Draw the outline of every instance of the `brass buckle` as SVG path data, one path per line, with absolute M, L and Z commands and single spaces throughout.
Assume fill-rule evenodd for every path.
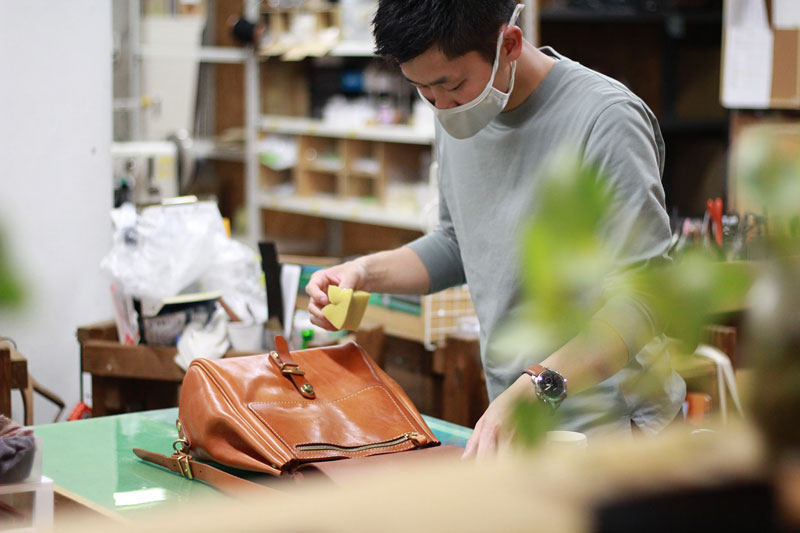
M 276 352 L 272 352 L 272 356 L 275 361 L 278 365 L 281 373 L 285 374 L 300 375 L 305 375 L 305 372 L 299 369 L 299 365 L 295 363 L 290 363 L 282 361 L 279 356 Z
M 193 475 L 191 469 L 190 462 L 190 456 L 183 454 L 182 454 L 177 457 L 176 458 L 178 466 L 182 475 L 189 480 L 193 480 Z
M 173 442 L 173 447 L 174 451 L 178 454 L 186 455 L 188 450 L 190 449 L 190 445 L 188 441 L 184 438 L 179 438 Z

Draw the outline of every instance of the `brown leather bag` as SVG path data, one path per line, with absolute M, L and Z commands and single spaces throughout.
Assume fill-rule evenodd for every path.
M 379 368 L 363 349 L 354 343 L 337 346 L 290 352 L 284 338 L 276 337 L 276 351 L 267 354 L 214 360 L 198 359 L 191 363 L 182 384 L 179 408 L 179 439 L 174 445 L 176 453 L 169 457 L 138 449 L 133 450 L 139 457 L 166 467 L 187 477 L 198 478 L 224 489 L 241 486 L 240 479 L 196 461 L 211 461 L 239 469 L 268 473 L 276 476 L 293 475 L 301 466 L 319 461 L 370 456 L 433 446 L 440 444 L 401 387 Z

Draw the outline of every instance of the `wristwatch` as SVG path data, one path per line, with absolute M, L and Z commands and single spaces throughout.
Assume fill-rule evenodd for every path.
M 567 380 L 557 371 L 549 369 L 537 364 L 523 371 L 523 373 L 530 375 L 535 388 L 536 396 L 555 410 L 567 396 Z

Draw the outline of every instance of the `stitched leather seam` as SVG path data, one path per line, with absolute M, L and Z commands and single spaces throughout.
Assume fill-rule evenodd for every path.
M 384 385 L 384 389 L 392 402 L 397 408 L 412 428 L 417 428 L 418 431 L 427 437 L 427 432 L 421 430 L 424 426 L 411 422 L 406 415 L 406 410 L 408 407 L 404 402 L 402 407 L 398 404 L 393 393 L 390 393 L 388 389 L 390 389 Z M 383 384 L 383 381 L 367 359 L 367 352 L 359 344 L 354 345 L 361 355 L 361 358 L 374 377 Z
M 293 447 L 287 443 L 277 431 L 257 412 L 251 409 L 254 413 L 269 429 L 275 436 L 277 436 L 284 445 L 291 450 L 293 450 Z
M 351 398 L 368 390 L 377 388 L 383 391 L 392 402 L 409 425 L 413 428 L 415 428 L 415 426 L 407 417 L 404 410 L 397 402 L 383 384 L 378 385 L 373 385 L 336 400 L 325 402 L 320 402 L 311 400 L 299 401 L 285 401 L 263 402 L 252 402 L 248 404 L 253 412 L 252 406 L 263 405 L 292 404 L 300 405 L 312 403 L 325 404 L 331 404 L 338 403 Z M 262 416 L 258 415 L 260 419 Z
M 250 406 L 261 405 L 293 404 L 301 405 L 304 404 L 334 404 L 351 398 L 368 390 L 375 388 L 383 388 L 383 385 L 372 385 L 370 386 L 333 401 L 326 401 L 326 402 L 315 400 L 288 400 L 264 402 L 250 402 Z
M 408 418 L 405 413 L 405 411 L 397 402 L 389 392 L 386 388 L 383 388 L 384 391 L 390 399 L 394 404 L 408 424 L 413 428 L 415 428 L 415 426 Z
M 240 421 L 250 426 L 245 417 L 243 417 L 236 407 L 236 403 L 232 401 L 228 394 L 228 392 L 217 379 L 215 373 L 205 366 L 204 361 L 201 359 L 196 361 L 196 364 L 215 385 L 233 411 L 239 415 Z M 262 437 L 262 442 L 266 444 L 268 448 L 271 448 L 273 452 L 277 452 L 275 456 L 280 457 L 282 453 L 286 453 L 282 450 L 276 450 L 267 440 Z M 270 427 L 272 431 L 273 435 L 277 436 L 285 446 L 291 450 L 292 447 L 287 444 L 275 431 L 274 429 Z M 257 435 L 258 433 L 255 429 L 251 427 L 252 434 Z M 254 412 L 251 408 L 250 412 Z

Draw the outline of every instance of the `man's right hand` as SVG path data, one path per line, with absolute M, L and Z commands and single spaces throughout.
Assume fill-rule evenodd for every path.
M 419 256 L 409 247 L 403 246 L 397 249 L 369 254 L 337 266 L 315 272 L 306 287 L 306 292 L 310 297 L 309 309 L 312 323 L 327 330 L 335 331 L 337 329 L 323 316 L 321 309 L 330 302 L 327 295 L 328 286 L 332 284 L 344 289 L 362 290 L 368 292 L 408 294 L 423 294 L 427 292 L 431 282 L 426 268 Z
M 364 284 L 367 278 L 366 268 L 361 261 L 351 261 L 329 268 L 315 272 L 304 290 L 310 297 L 308 309 L 311 316 L 311 322 L 315 325 L 327 330 L 333 331 L 337 330 L 322 313 L 322 308 L 330 303 L 327 294 L 328 286 L 332 284 L 344 288 L 348 288 L 356 290 L 366 290 Z

